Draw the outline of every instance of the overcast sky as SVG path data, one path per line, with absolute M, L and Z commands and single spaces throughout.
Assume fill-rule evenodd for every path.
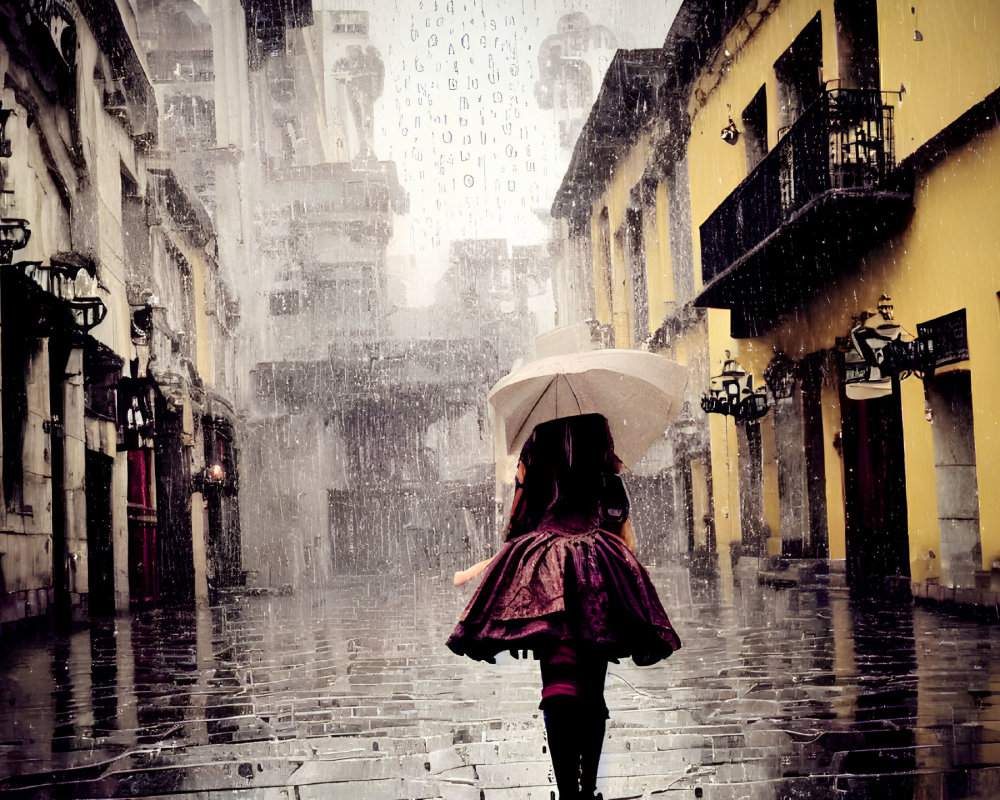
M 375 108 L 375 147 L 378 158 L 395 160 L 412 209 L 408 218 L 398 220 L 390 253 L 397 255 L 417 254 L 416 271 L 406 279 L 414 302 L 428 301 L 430 287 L 446 266 L 448 241 L 464 238 L 506 238 L 509 245 L 541 243 L 547 232 L 534 210 L 549 208 L 568 162 L 558 146 L 556 119 L 552 112 L 538 109 L 533 88 L 539 76 L 538 51 L 545 37 L 556 33 L 559 18 L 572 11 L 585 13 L 591 23 L 607 26 L 615 33 L 620 48 L 661 47 L 679 0 L 621 0 L 612 3 L 586 0 L 404 0 L 369 3 L 372 39 L 386 65 L 385 88 Z M 363 4 L 325 0 L 316 7 L 358 7 Z M 595 91 L 603 75 L 595 76 Z

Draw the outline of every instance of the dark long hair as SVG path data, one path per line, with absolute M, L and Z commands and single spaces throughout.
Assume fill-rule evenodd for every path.
M 534 530 L 547 511 L 596 511 L 598 500 L 607 477 L 619 473 L 623 462 L 615 455 L 612 437 L 606 418 L 597 413 L 554 420 L 536 426 L 522 449 L 520 459 L 525 468 L 523 487 L 512 511 L 506 534 L 507 540 Z

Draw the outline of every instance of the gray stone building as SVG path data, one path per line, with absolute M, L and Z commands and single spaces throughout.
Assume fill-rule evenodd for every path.
M 104 2 L 7 4 L 0 11 L 2 225 L 0 255 L 0 329 L 3 502 L 0 517 L 0 619 L 5 625 L 47 615 L 62 623 L 126 609 L 130 603 L 207 596 L 207 578 L 226 562 L 208 533 L 224 527 L 210 493 L 234 489 L 235 469 L 220 477 L 212 466 L 230 467 L 233 452 L 220 447 L 219 421 L 232 410 L 230 371 L 238 313 L 237 299 L 219 268 L 216 238 L 202 204 L 184 185 L 159 150 L 161 116 L 131 6 Z

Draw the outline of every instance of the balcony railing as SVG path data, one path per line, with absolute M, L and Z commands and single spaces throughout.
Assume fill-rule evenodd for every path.
M 107 308 L 99 297 L 86 293 L 94 282 L 92 278 L 81 282 L 85 289 L 78 283 L 79 273 L 85 269 L 74 265 L 55 263 L 45 265 L 36 261 L 22 261 L 2 267 L 4 279 L 12 282 L 7 284 L 7 289 L 20 297 L 32 320 L 31 329 L 35 335 L 48 336 L 55 330 L 87 333 L 103 321 L 107 313 Z
M 880 90 L 828 90 L 804 112 L 757 167 L 723 202 L 700 227 L 703 282 L 707 284 L 759 245 L 812 201 L 833 190 L 862 194 L 881 188 L 895 167 L 893 140 L 893 109 L 884 102 Z

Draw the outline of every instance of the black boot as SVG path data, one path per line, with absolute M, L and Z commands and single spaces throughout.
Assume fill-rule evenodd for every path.
M 543 710 L 549 750 L 559 795 L 559 800 L 579 800 L 580 751 L 581 739 L 579 727 L 579 702 L 577 698 L 568 696 L 555 696 L 546 699 L 543 704 Z
M 580 779 L 580 796 L 582 800 L 602 800 L 602 796 L 596 793 L 597 772 L 605 738 L 605 712 L 601 713 L 592 711 L 585 720 L 581 720 L 580 731 L 580 760 L 581 764 Z

